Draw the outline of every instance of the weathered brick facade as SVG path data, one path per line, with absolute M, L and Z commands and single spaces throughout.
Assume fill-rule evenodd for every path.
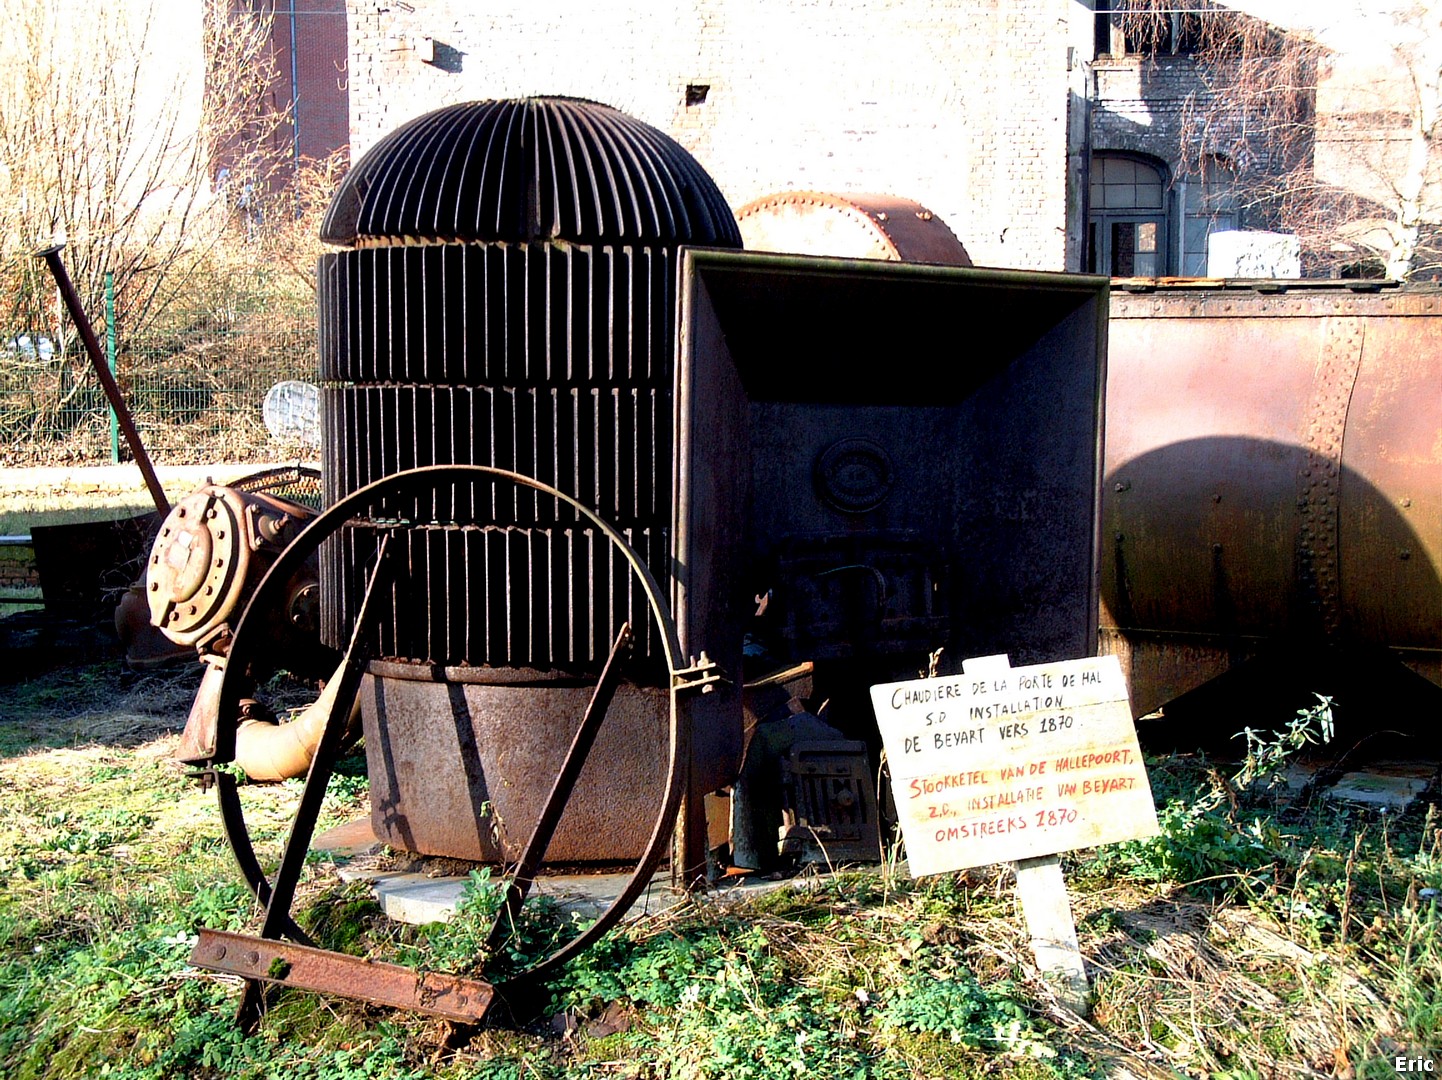
M 474 5 L 466 0 L 347 0 L 350 23 L 349 81 L 353 156 L 411 117 L 458 100 L 561 93 L 605 101 L 669 133 L 695 154 L 736 208 L 764 194 L 790 189 L 887 192 L 919 200 L 944 218 L 980 265 L 1059 270 L 1079 266 L 1080 225 L 1075 219 L 1082 133 L 1070 104 L 1082 90 L 1080 61 L 1090 40 L 1090 16 L 1076 0 L 628 0 L 587 8 L 560 0 Z
M 1131 56 L 1117 58 L 1101 57 L 1094 62 L 1095 92 L 1092 110 L 1092 145 L 1094 152 L 1127 151 L 1157 159 L 1173 170 L 1181 156 L 1182 109 L 1189 95 L 1205 93 L 1192 61 L 1185 57 L 1148 58 Z
M 33 547 L 27 544 L 7 543 L 0 543 L 0 591 L 15 593 L 23 589 L 32 589 L 38 587 L 39 581 L 36 571 Z
M 1225 120 L 1221 112 L 1208 115 L 1209 129 L 1203 134 L 1187 123 L 1186 112 L 1207 113 L 1213 96 L 1206 82 L 1199 76 L 1195 62 L 1188 56 L 1102 56 L 1093 61 L 1094 85 L 1091 112 L 1092 151 L 1097 154 L 1112 151 L 1130 152 L 1158 160 L 1164 167 L 1169 181 L 1186 180 L 1185 158 L 1195 161 L 1200 152 L 1231 159 L 1241 138 L 1241 113 Z M 1247 168 L 1265 170 L 1270 166 L 1265 143 L 1254 139 L 1249 141 Z M 1207 145 L 1184 145 L 1184 141 L 1203 139 Z

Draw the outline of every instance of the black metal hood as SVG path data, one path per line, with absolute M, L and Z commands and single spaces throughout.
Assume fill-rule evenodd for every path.
M 335 194 L 320 231 L 323 241 L 349 246 L 398 240 L 509 242 L 560 241 L 595 245 L 648 244 L 741 247 L 741 238 L 734 217 L 719 189 L 695 159 L 671 137 L 606 105 L 564 96 L 458 103 L 418 117 L 385 136 L 350 170 Z

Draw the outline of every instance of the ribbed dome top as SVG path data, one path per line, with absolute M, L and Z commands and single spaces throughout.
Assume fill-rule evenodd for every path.
M 568 241 L 591 244 L 651 243 L 741 247 L 734 217 L 713 180 L 685 149 L 664 133 L 608 106 L 573 98 L 541 97 L 456 104 L 415 118 L 383 138 L 348 172 L 333 198 L 321 228 L 323 241 L 352 246 L 362 239 L 411 238 L 450 241 Z

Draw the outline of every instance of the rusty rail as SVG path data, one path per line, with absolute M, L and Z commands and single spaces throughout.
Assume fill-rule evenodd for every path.
M 418 970 L 272 939 L 202 928 L 189 961 L 193 967 L 242 977 L 252 983 L 261 982 L 332 994 L 382 1005 L 425 1012 L 463 1023 L 478 1023 L 484 1020 L 495 996 L 493 986 L 482 981 Z

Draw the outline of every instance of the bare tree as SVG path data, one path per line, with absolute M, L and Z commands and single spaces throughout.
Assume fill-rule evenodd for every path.
M 1421 273 L 1435 273 L 1442 265 L 1442 253 L 1437 246 L 1437 230 L 1442 224 L 1442 2 L 1425 0 L 1392 12 L 1381 78 L 1333 77 L 1337 85 L 1319 88 L 1332 102 L 1318 136 L 1317 171 L 1324 181 L 1344 186 L 1381 212 L 1353 215 L 1342 228 L 1342 235 L 1385 262 L 1386 276 L 1401 279 Z
M 1371 15 L 1366 27 L 1374 41 L 1385 39 L 1367 79 L 1356 78 L 1357 67 L 1306 30 L 1282 28 L 1210 0 L 1182 5 L 1173 0 L 1129 0 L 1119 18 L 1136 50 L 1154 55 L 1185 40 L 1199 85 L 1182 106 L 1181 175 L 1203 176 L 1209 161 L 1224 160 L 1233 172 L 1226 197 L 1250 225 L 1298 235 L 1306 265 L 1315 273 L 1334 273 L 1370 262 L 1398 280 L 1436 269 L 1441 254 L 1433 248 L 1433 235 L 1442 220 L 1439 90 L 1442 86 L 1442 21 L 1438 18 L 1439 0 L 1420 0 L 1408 7 Z
M 202 19 L 190 5 L 147 0 L 123 4 L 90 4 L 72 0 L 7 0 L 7 34 L 0 43 L 0 332 L 9 339 L 0 355 L 9 381 L 63 366 L 74 353 L 74 334 L 63 318 L 44 270 L 30 255 L 37 248 L 60 240 L 67 244 L 66 261 L 87 310 L 100 313 L 106 274 L 113 274 L 121 325 L 136 334 L 199 269 L 244 211 L 240 192 L 262 187 L 270 169 L 268 129 L 284 119 L 266 108 L 270 77 L 269 24 L 264 18 L 235 18 L 220 0 L 209 0 Z M 228 182 L 217 184 L 217 167 L 223 157 L 230 170 Z

